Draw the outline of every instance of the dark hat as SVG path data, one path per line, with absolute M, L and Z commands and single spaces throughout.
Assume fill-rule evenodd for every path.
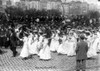
M 82 33 L 80 36 L 80 39 L 84 40 L 85 38 L 85 37 Z

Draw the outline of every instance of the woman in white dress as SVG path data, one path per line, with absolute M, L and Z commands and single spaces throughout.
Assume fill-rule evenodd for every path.
M 22 59 L 25 59 L 30 55 L 28 47 L 28 35 L 26 33 L 25 36 L 23 38 L 23 42 L 24 42 L 20 55 L 21 58 L 22 56 Z
M 94 35 L 92 39 L 93 39 L 91 43 L 90 47 L 87 53 L 87 57 L 90 58 L 97 55 L 97 51 L 98 39 L 96 35 Z
M 60 40 L 63 42 L 61 42 L 57 51 L 59 54 L 66 54 L 66 52 L 67 52 L 65 48 L 66 48 L 65 43 L 66 45 L 66 36 L 64 35 L 63 34 L 61 38 L 60 36 Z
M 63 44 L 63 52 L 62 53 L 67 55 L 69 51 L 69 40 L 68 35 L 64 43 Z
M 74 37 L 73 33 L 71 36 L 70 34 L 70 38 L 69 36 L 67 47 L 68 45 L 68 50 L 67 54 L 68 56 L 72 56 L 76 55 L 75 51 L 76 47 L 76 40 L 78 40 Z
M 47 40 L 49 39 L 44 37 L 43 46 L 44 47 L 40 50 L 39 55 L 41 60 L 50 60 L 51 59 L 51 55 L 50 48 L 48 44 L 49 41 Z
M 35 34 L 31 42 L 31 47 L 30 45 L 31 50 L 31 54 L 38 54 L 38 38 L 37 34 Z
M 52 34 L 50 47 L 50 51 L 56 51 L 56 47 L 55 49 L 53 44 L 55 43 L 54 39 L 55 35 L 54 31 Z
M 50 46 L 50 50 L 54 52 L 57 51 L 57 50 L 59 46 L 59 38 L 58 33 L 57 33 L 53 35 Z
M 97 47 L 97 52 L 100 53 L 100 38 L 99 37 L 98 41 L 99 39 Z
M 97 34 L 98 38 L 99 42 L 98 40 L 97 52 L 100 52 L 100 32 L 98 30 Z
M 88 35 L 87 38 L 86 42 L 88 43 L 88 44 L 89 49 L 91 45 L 93 40 L 92 37 L 92 35 Z
M 44 38 L 42 34 L 39 36 L 39 40 L 37 46 L 38 50 L 38 54 L 43 46 L 43 40 Z M 39 57 L 39 54 L 38 55 Z
M 28 44 L 29 52 L 31 55 L 34 54 L 34 49 L 33 45 L 34 37 L 32 33 L 31 32 L 28 38 Z

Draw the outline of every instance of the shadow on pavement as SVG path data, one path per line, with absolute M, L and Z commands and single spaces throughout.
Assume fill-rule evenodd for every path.
M 7 53 L 7 51 L 4 51 L 0 50 L 0 55 L 1 55 L 5 53 Z

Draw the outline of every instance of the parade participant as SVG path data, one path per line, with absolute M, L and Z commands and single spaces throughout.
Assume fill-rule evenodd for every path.
M 28 44 L 28 34 L 26 33 L 24 33 L 24 35 L 23 39 L 22 39 L 24 43 L 20 53 L 20 57 L 22 57 L 22 60 L 26 60 L 27 59 L 29 55 Z
M 56 33 L 52 32 L 52 38 L 51 36 L 52 40 L 51 38 L 50 50 L 52 51 L 56 51 L 53 44 L 55 43 L 54 36 L 55 38 L 55 34 Z
M 82 35 L 80 37 L 80 42 L 77 43 L 76 52 L 76 71 L 81 71 L 79 70 L 85 71 L 86 67 L 86 61 L 87 57 L 88 45 L 84 40 L 85 37 Z
M 91 37 L 93 37 L 91 41 L 92 41 L 87 54 L 88 58 L 90 58 L 96 56 L 97 56 L 97 50 L 99 39 L 98 39 L 96 34 L 94 33 L 95 34 Z
M 30 49 L 30 53 L 33 55 L 37 55 L 38 53 L 38 36 L 36 31 L 34 34 L 31 34 L 31 40 L 29 48 Z
M 32 32 L 30 32 L 28 38 L 28 45 L 29 53 L 32 54 L 33 53 L 33 49 L 31 48 L 34 48 L 30 46 L 32 46 L 33 35 Z
M 38 55 L 39 57 L 39 53 L 43 46 L 43 41 L 44 37 L 43 36 L 43 32 L 41 32 L 39 36 L 38 45 L 37 44 L 38 50 Z
M 50 45 L 50 37 L 49 39 L 50 35 L 49 37 L 47 33 L 45 34 L 44 35 L 43 44 L 43 48 L 40 50 L 39 55 L 41 60 L 50 60 L 51 58 Z
M 58 31 L 57 33 L 58 29 L 55 34 L 54 32 L 54 34 L 50 44 L 50 50 L 54 52 L 58 50 L 59 44 L 59 40 Z
M 99 54 L 100 50 L 100 31 L 98 31 L 97 34 L 98 39 L 99 41 L 98 40 L 97 51 Z
M 18 38 L 17 38 L 15 33 L 13 29 L 13 27 L 10 31 L 10 35 L 11 33 L 10 38 L 10 49 L 13 53 L 13 57 L 15 57 L 16 56 L 18 52 L 16 51 L 17 45 L 16 47 L 17 41 Z
M 63 33 L 62 35 L 61 33 L 59 41 L 60 44 L 57 51 L 58 54 L 66 54 L 66 52 L 67 52 L 65 48 L 66 37 Z
M 92 39 L 93 41 L 92 37 L 92 33 L 91 35 L 90 32 L 86 32 L 86 41 L 88 44 L 89 49 L 90 48 L 92 44 Z
M 74 36 L 74 32 L 70 32 L 69 34 L 68 43 L 66 44 L 68 48 L 67 56 L 72 56 L 76 55 L 75 51 L 76 47 L 76 42 L 77 40 Z

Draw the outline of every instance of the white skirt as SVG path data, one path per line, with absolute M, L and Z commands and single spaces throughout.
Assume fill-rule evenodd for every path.
M 99 41 L 97 45 L 97 52 L 100 52 L 100 38 Z
M 56 41 L 52 39 L 50 46 L 50 51 L 57 51 L 57 50 L 59 46 L 59 41 Z
M 97 55 L 97 39 L 95 39 L 95 40 L 91 45 L 87 53 L 87 57 L 89 58 Z
M 75 42 L 68 42 L 67 46 L 68 44 L 68 50 L 67 55 L 70 56 L 76 55 L 75 51 L 76 47 L 76 46 Z
M 31 46 L 29 48 L 30 52 L 29 50 L 30 54 L 38 54 L 38 49 L 37 44 L 38 46 L 38 41 L 34 41 L 36 42 L 33 42 Z
M 28 43 L 24 43 L 23 47 L 21 51 L 20 55 L 22 58 L 27 57 L 28 57 L 30 53 L 29 54 L 29 50 L 27 44 Z
M 68 41 L 66 41 L 61 44 L 60 45 L 57 51 L 58 53 L 63 54 L 67 54 L 69 49 L 68 45 Z
M 47 44 L 47 46 L 40 50 L 39 54 L 40 58 L 40 59 L 47 60 L 51 59 L 51 54 L 49 46 Z

